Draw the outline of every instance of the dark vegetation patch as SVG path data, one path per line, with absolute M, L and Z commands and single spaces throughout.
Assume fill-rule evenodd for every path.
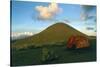
M 40 47 L 30 46 L 26 48 L 18 49 L 13 49 L 12 47 L 11 52 L 11 66 L 18 66 L 29 65 L 33 65 L 48 64 L 52 64 L 61 63 L 65 63 L 80 62 L 85 62 L 92 61 L 96 61 L 96 39 L 91 39 L 90 41 L 91 47 L 87 48 L 79 49 L 67 49 L 66 46 L 67 45 L 64 41 L 62 44 L 63 45 L 56 45 L 56 43 L 52 45 L 47 45 L 49 44 L 41 46 Z

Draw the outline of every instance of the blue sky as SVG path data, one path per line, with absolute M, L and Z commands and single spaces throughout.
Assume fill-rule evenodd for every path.
M 12 4 L 12 17 L 11 15 L 12 19 L 12 32 L 30 32 L 37 33 L 43 30 L 49 26 L 58 22 L 59 21 L 61 21 L 67 24 L 68 24 L 73 27 L 79 30 L 84 33 L 88 34 L 92 33 L 90 34 L 94 33 L 92 34 L 96 33 L 93 31 L 96 30 L 96 21 L 95 21 L 92 19 L 85 20 L 81 20 L 80 16 L 83 10 L 85 10 L 80 6 L 82 5 L 67 4 L 57 4 L 58 6 L 61 10 L 60 12 L 53 16 L 53 20 L 38 20 L 36 17 L 40 14 L 39 11 L 36 10 L 37 5 L 38 6 L 42 6 L 43 8 L 45 7 L 49 7 L 47 6 L 51 3 L 36 2 L 30 2 L 26 1 L 28 2 L 22 1 L 13 1 Z M 90 14 L 91 15 L 96 16 L 96 7 L 95 7 L 89 12 Z M 90 32 L 88 30 L 84 29 L 87 27 L 93 27 L 93 30 L 90 30 Z M 66 22 L 66 20 L 68 21 L 70 22 Z M 89 32 L 85 32 L 87 31 Z

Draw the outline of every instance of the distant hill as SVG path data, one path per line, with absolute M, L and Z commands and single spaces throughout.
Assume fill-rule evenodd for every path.
M 58 23 L 57 23 L 50 26 L 46 29 L 39 33 L 33 36 L 23 39 L 16 40 L 16 41 L 12 43 L 12 46 L 24 46 L 37 45 L 47 44 L 59 42 L 63 42 L 66 41 L 67 43 L 68 38 L 72 35 L 79 35 L 88 37 L 88 36 L 79 31 L 68 25 L 64 23 L 60 23 L 62 22 Z

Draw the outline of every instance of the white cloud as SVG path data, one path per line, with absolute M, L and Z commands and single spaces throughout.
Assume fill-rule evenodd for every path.
M 57 5 L 59 4 L 52 2 L 54 3 L 51 3 L 47 6 L 36 6 L 35 8 L 39 13 L 38 18 L 45 20 L 51 19 L 61 11 L 61 8 Z
M 21 39 L 34 35 L 32 32 L 12 32 L 11 37 L 12 40 Z
M 82 32 L 90 36 L 96 36 L 96 32 L 93 31 L 95 30 L 87 30 L 86 28 L 82 28 L 81 32 Z
M 84 12 L 81 12 L 80 17 L 81 20 L 86 20 L 88 16 L 89 15 Z
M 31 32 L 12 32 L 11 38 L 12 37 L 19 37 L 23 35 L 32 36 L 34 34 Z
M 96 14 L 90 12 L 94 9 L 95 6 L 83 5 L 79 6 L 82 8 L 80 15 L 80 19 L 82 20 L 86 20 L 96 18 Z

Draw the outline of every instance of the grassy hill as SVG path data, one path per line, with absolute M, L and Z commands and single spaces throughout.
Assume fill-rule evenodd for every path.
M 70 49 L 70 50 L 66 48 L 67 43 L 66 43 L 68 38 L 72 35 L 79 35 L 88 37 L 88 36 L 80 32 L 68 25 L 63 23 L 57 23 L 53 25 L 52 25 L 46 29 L 39 33 L 33 36 L 23 39 L 22 39 L 11 41 L 11 66 L 21 66 L 32 65 L 49 64 L 66 63 L 79 62 L 83 62 L 96 61 L 96 37 L 92 36 L 88 38 L 90 38 L 89 42 L 91 46 L 89 48 L 77 49 Z M 16 51 L 15 47 L 16 48 L 18 49 Z M 12 49 L 13 47 L 14 49 Z
M 20 48 L 30 46 L 34 45 L 32 46 L 41 46 L 46 44 L 50 44 L 50 45 L 55 43 L 62 42 L 66 42 L 71 35 L 79 35 L 86 36 L 86 37 L 88 36 L 82 33 L 70 26 L 64 23 L 60 23 L 62 22 L 58 23 L 57 23 L 50 26 L 46 29 L 39 33 L 35 35 L 24 39 L 20 39 L 15 41 L 12 43 L 12 47 L 16 47 Z

